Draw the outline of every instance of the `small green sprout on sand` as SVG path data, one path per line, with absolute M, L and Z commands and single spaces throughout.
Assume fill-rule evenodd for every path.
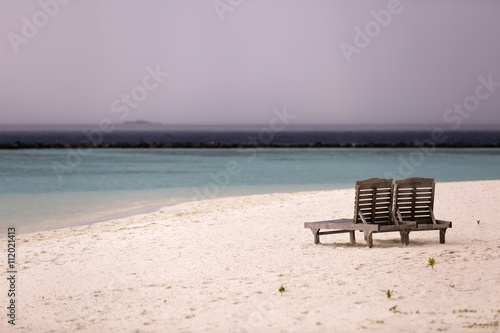
M 480 220 L 477 220 L 477 224 L 479 225 L 480 224 Z
M 392 294 L 393 296 L 393 291 L 389 290 L 386 291 L 387 298 L 391 298 Z
M 282 293 L 286 290 L 285 289 L 283 285 L 281 285 L 279 289 L 279 292 Z
M 428 265 L 430 265 L 433 269 L 433 267 L 435 263 L 435 258 L 429 258 L 428 261 Z
M 395 313 L 399 310 L 397 310 L 397 305 L 396 305 L 392 307 L 388 310 Z

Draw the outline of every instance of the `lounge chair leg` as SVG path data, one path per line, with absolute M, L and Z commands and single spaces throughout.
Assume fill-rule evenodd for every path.
M 446 229 L 442 229 L 438 232 L 440 232 L 440 242 L 441 244 L 445 244 L 445 239 Z
M 311 229 L 312 232 L 314 236 L 314 244 L 318 244 L 319 242 L 319 230 L 321 229 Z
M 355 231 L 353 230 L 354 231 L 350 231 L 350 242 L 351 244 L 355 244 L 356 243 L 355 238 Z
M 367 247 L 370 248 L 373 246 L 373 242 L 372 233 L 371 231 L 365 231 L 365 239 L 367 242 Z
M 401 243 L 404 244 L 405 244 L 405 236 L 406 236 L 404 232 L 402 231 L 400 231 Z
M 405 233 L 404 231 L 404 245 L 407 246 L 409 245 L 409 235 L 410 231 L 406 231 Z

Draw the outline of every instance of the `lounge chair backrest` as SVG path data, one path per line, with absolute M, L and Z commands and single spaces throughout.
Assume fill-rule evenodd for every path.
M 404 221 L 414 221 L 428 223 L 432 223 L 432 215 L 434 200 L 435 184 L 433 178 L 424 178 L 415 177 L 396 181 L 395 182 L 395 210 L 397 218 Z
M 356 183 L 355 206 L 354 223 L 363 223 L 362 219 L 364 218 L 367 223 L 374 223 L 378 224 L 383 223 L 391 223 L 391 216 L 393 200 L 393 179 L 370 178 L 372 179 L 357 181 Z

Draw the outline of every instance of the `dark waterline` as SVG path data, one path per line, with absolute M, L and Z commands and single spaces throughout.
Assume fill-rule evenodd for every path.
M 72 148 L 92 146 L 94 148 L 224 148 L 251 147 L 282 147 L 293 148 L 316 147 L 364 147 L 368 148 L 397 147 L 395 148 L 422 146 L 451 147 L 500 147 L 500 131 L 496 130 L 486 131 L 453 131 L 437 134 L 431 130 L 423 131 L 408 130 L 404 131 L 377 131 L 373 130 L 357 131 L 316 131 L 293 131 L 273 132 L 268 129 L 254 130 L 249 129 L 234 131 L 228 129 L 222 130 L 172 130 L 149 128 L 145 129 L 135 128 L 128 130 L 120 129 L 108 133 L 104 133 L 98 129 L 61 127 L 57 130 L 24 129 L 20 130 L 10 130 L 4 127 L 0 131 L 0 149 L 37 148 Z

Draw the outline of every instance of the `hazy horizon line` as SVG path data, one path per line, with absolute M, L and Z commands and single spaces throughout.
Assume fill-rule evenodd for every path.
M 289 124 L 279 131 L 340 131 L 354 131 L 358 130 L 363 131 L 390 131 L 407 130 L 430 131 L 437 129 L 441 129 L 445 131 L 460 131 L 483 130 L 487 131 L 496 130 L 500 131 L 500 124 L 463 124 L 460 128 L 454 129 L 447 124 L 358 124 L 346 123 L 316 124 Z M 179 130 L 189 131 L 192 130 L 216 130 L 220 131 L 243 130 L 261 130 L 262 128 L 269 127 L 269 124 L 168 124 L 157 122 L 139 121 L 129 122 L 113 124 L 113 130 L 145 130 L 145 131 L 158 129 Z M 62 130 L 78 130 L 99 128 L 98 124 L 74 124 L 0 124 L 0 131 L 18 131 L 41 130 L 53 131 Z

